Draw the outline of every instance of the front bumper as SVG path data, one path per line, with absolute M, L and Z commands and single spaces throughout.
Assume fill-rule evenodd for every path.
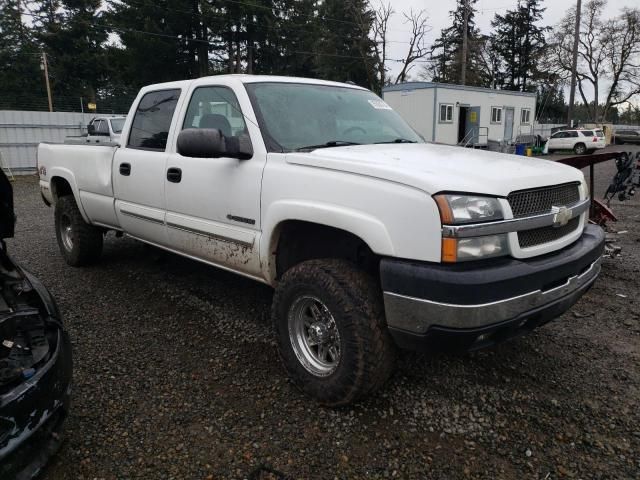
M 68 411 L 70 394 L 72 365 L 71 358 L 71 347 L 68 334 L 60 329 L 56 352 L 51 358 L 34 376 L 6 394 L 0 395 L 0 478 L 5 479 L 27 480 L 35 477 L 45 465 L 50 457 L 58 450 L 62 440 L 62 425 Z
M 604 247 L 604 233 L 600 227 L 589 225 L 575 243 L 559 251 L 526 260 L 508 259 L 496 259 L 466 264 L 444 265 L 385 259 L 381 263 L 381 279 L 384 296 L 386 318 L 390 333 L 400 347 L 415 349 L 423 348 L 467 351 L 485 347 L 529 331 L 559 316 L 571 307 L 593 284 L 600 270 L 600 262 Z

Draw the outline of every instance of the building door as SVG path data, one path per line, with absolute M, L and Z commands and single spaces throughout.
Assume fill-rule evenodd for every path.
M 462 144 L 464 140 L 466 142 L 465 136 L 467 131 L 466 124 L 467 126 L 467 113 L 468 107 L 459 106 L 458 127 L 458 139 L 457 143 Z
M 505 108 L 505 121 L 504 140 L 513 140 L 514 113 L 514 108 Z
M 479 142 L 480 109 L 480 106 L 475 106 L 465 109 L 467 110 L 466 127 L 466 135 L 470 140 L 469 145 L 476 144 Z

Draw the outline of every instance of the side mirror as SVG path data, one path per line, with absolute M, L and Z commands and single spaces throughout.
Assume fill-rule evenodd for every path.
M 87 131 L 89 135 L 95 135 L 95 125 L 93 124 L 89 124 L 87 127 Z
M 248 135 L 244 134 L 237 137 L 232 136 L 228 137 L 224 136 L 219 129 L 213 129 L 205 128 L 199 129 L 191 128 L 180 131 L 177 140 L 177 150 L 179 154 L 187 157 L 204 158 L 214 158 L 227 157 L 236 158 L 242 160 L 250 159 L 253 155 L 253 151 L 250 139 Z

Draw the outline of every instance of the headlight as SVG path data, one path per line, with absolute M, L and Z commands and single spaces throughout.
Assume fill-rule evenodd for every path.
M 442 194 L 434 197 L 438 206 L 443 224 L 458 224 L 473 223 L 497 220 L 501 220 L 504 218 L 500 203 L 496 198 L 479 196 L 452 194 Z
M 442 194 L 434 197 L 439 209 L 442 224 L 451 226 L 495 221 L 505 219 L 498 199 L 491 197 L 457 194 Z M 455 262 L 484 259 L 493 257 L 502 256 L 509 254 L 509 247 L 507 234 L 463 238 L 458 238 L 443 236 L 442 241 L 442 251 L 441 258 L 443 262 Z

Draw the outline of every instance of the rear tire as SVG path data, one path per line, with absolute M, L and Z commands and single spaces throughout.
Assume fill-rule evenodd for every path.
M 73 196 L 69 195 L 58 198 L 55 207 L 55 222 L 56 236 L 59 248 L 65 260 L 69 265 L 77 267 L 95 263 L 100 257 L 103 246 L 103 234 L 102 230 L 86 223 L 83 219 Z
M 322 404 L 333 407 L 343 406 L 356 401 L 380 388 L 390 377 L 394 369 L 395 347 L 386 327 L 381 291 L 374 279 L 345 260 L 335 259 L 305 261 L 286 272 L 276 289 L 272 309 L 272 317 L 281 360 L 288 374 L 296 386 Z
M 587 153 L 587 149 L 585 144 L 583 143 L 579 143 L 574 146 L 574 150 L 573 148 L 575 154 L 580 155 Z

